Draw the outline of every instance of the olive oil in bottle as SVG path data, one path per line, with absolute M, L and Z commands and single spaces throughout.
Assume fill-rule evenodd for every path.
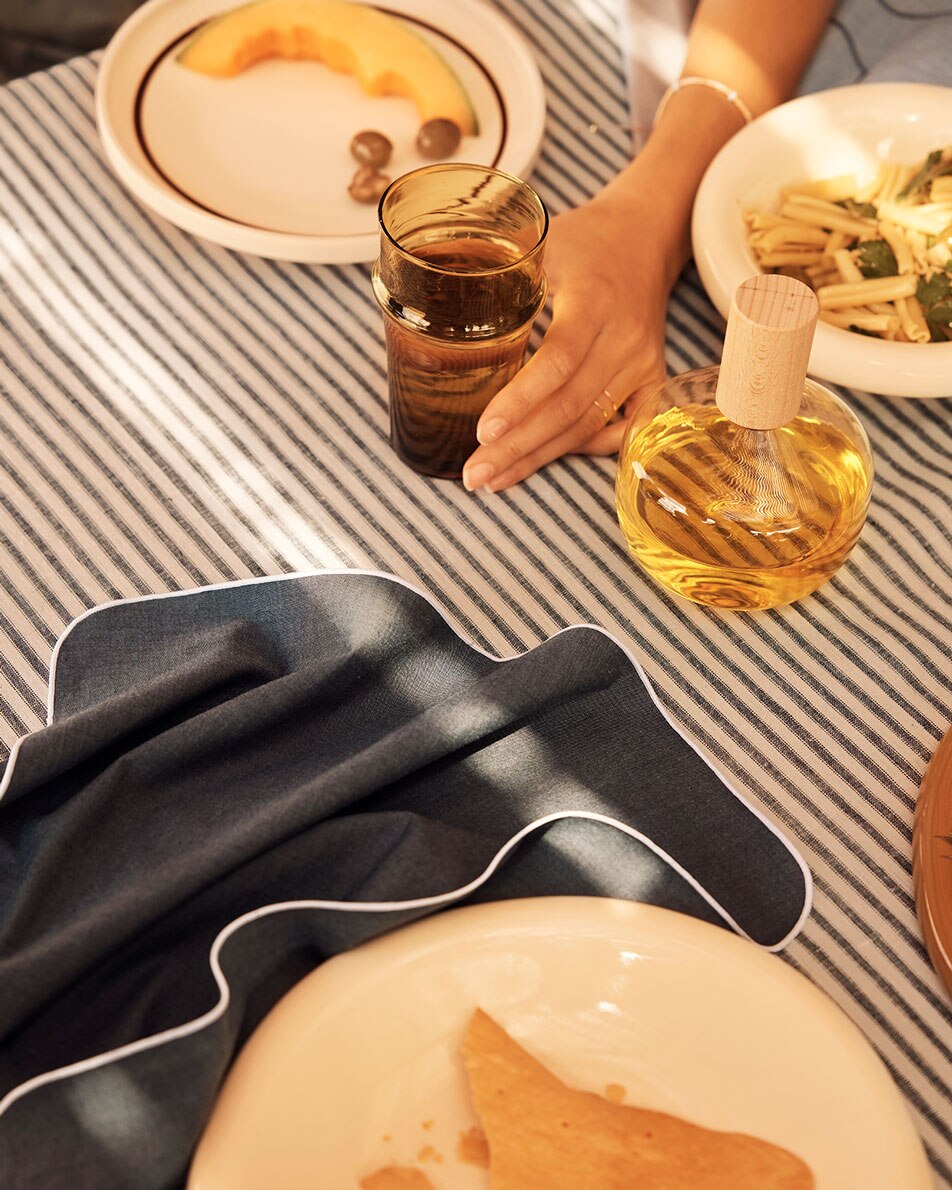
M 813 291 L 791 278 L 764 274 L 739 287 L 732 304 L 721 365 L 671 378 L 649 395 L 629 424 L 619 458 L 615 495 L 620 526 L 631 553 L 649 574 L 672 591 L 696 602 L 721 608 L 751 610 L 787 604 L 814 591 L 838 569 L 856 542 L 866 518 L 872 482 L 872 457 L 865 433 L 849 407 L 825 387 L 805 377 L 818 309 Z

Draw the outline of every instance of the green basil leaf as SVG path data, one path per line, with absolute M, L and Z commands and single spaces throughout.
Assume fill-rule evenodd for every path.
M 952 276 L 947 272 L 940 272 L 936 271 L 929 279 L 921 278 L 918 283 L 916 291 L 916 296 L 927 316 L 931 318 L 933 310 L 952 302 Z
M 897 200 L 902 200 L 916 194 L 927 182 L 932 180 L 931 176 L 935 168 L 942 161 L 942 150 L 934 150 L 928 154 L 923 164 L 907 185 L 897 195 Z
M 851 215 L 860 218 L 876 219 L 878 216 L 878 211 L 875 205 L 871 203 L 862 203 L 852 199 L 846 199 L 835 204 L 841 207 Z
M 889 244 L 884 240 L 869 240 L 860 242 L 858 246 L 860 261 L 858 267 L 865 278 L 874 278 L 898 275 L 899 270 L 895 255 Z

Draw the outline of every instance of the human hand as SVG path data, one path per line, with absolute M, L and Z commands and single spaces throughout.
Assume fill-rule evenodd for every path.
M 636 204 L 597 199 L 553 219 L 546 247 L 546 272 L 553 299 L 553 319 L 540 347 L 516 377 L 492 399 L 480 419 L 476 434 L 481 444 L 467 461 L 463 473 L 463 484 L 471 490 L 483 487 L 495 492 L 519 482 L 549 462 L 571 451 L 606 456 L 619 450 L 626 422 L 615 413 L 623 407 L 629 415 L 646 391 L 665 378 L 664 331 L 667 297 L 682 261 L 665 248 L 665 237 L 652 234 L 650 203 L 640 219 Z

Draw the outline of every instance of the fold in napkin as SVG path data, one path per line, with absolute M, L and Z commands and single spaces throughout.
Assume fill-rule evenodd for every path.
M 322 959 L 453 901 L 559 894 L 588 894 L 641 899 L 734 927 L 765 946 L 779 947 L 798 929 L 809 900 L 809 875 L 789 844 L 730 790 L 659 711 L 630 656 L 610 636 L 591 626 L 567 629 L 526 654 L 499 662 L 463 642 L 424 596 L 387 575 L 331 573 L 257 581 L 108 605 L 77 620 L 56 649 L 51 726 L 22 741 L 7 769 L 0 808 L 0 1036 L 2 1043 L 0 1158 L 4 1187 L 156 1188 L 179 1186 L 218 1087 L 237 1048 L 277 999 Z

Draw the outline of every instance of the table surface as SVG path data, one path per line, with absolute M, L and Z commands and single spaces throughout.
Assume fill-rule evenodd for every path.
M 576 458 L 557 463 L 510 493 L 469 495 L 458 484 L 418 477 L 398 463 L 389 446 L 383 333 L 365 265 L 314 267 L 243 257 L 195 240 L 137 206 L 103 161 L 93 115 L 96 55 L 9 84 L 0 95 L 0 746 L 45 722 L 48 668 L 55 639 L 74 616 L 103 601 L 260 575 L 345 566 L 395 573 L 427 593 L 468 640 L 500 656 L 521 652 L 571 622 L 601 624 L 637 656 L 669 714 L 709 753 L 736 788 L 762 808 L 800 847 L 815 876 L 815 910 L 784 957 L 838 1002 L 885 1058 L 915 1117 L 940 1181 L 952 1187 L 952 1015 L 946 994 L 929 965 L 915 914 L 911 873 L 911 828 L 916 795 L 927 761 L 952 720 L 949 477 L 952 460 L 952 403 L 846 394 L 870 434 L 878 470 L 869 521 L 849 564 L 818 593 L 792 607 L 750 616 L 713 612 L 667 596 L 629 561 L 613 516 L 613 462 Z M 537 50 L 548 90 L 550 123 L 534 181 L 553 212 L 585 200 L 627 160 L 630 145 L 617 13 L 611 3 L 548 8 L 545 30 L 530 0 L 506 0 L 501 6 Z M 717 361 L 723 325 L 690 272 L 674 293 L 668 319 L 668 364 L 678 372 Z

